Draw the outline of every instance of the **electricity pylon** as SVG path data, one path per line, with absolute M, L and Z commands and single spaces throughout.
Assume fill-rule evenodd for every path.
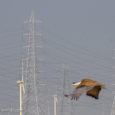
M 114 98 L 112 106 L 111 114 L 109 115 L 115 115 L 115 95 Z
M 28 47 L 27 45 L 28 51 L 26 65 L 27 65 L 26 69 L 27 67 L 27 72 L 25 80 L 25 85 L 26 95 L 26 99 L 24 103 L 24 115 L 39 115 L 39 111 L 40 111 L 39 107 L 38 92 L 39 85 L 38 80 L 38 73 L 37 68 L 38 70 L 37 65 L 38 65 L 37 61 L 36 46 L 37 48 L 36 43 L 36 35 L 38 35 L 35 30 L 35 24 L 39 22 L 40 21 L 35 20 L 34 12 L 32 12 L 30 19 L 25 22 L 29 24 L 29 33 L 25 35 L 28 35 L 29 40 L 28 41 Z
M 61 109 L 60 114 L 63 115 L 68 114 L 72 115 L 73 114 L 72 109 L 72 103 L 70 99 L 66 100 L 65 99 L 64 95 L 66 94 L 70 94 L 71 90 L 70 92 L 71 89 L 70 88 L 71 81 L 70 80 L 70 71 L 68 66 L 64 64 L 63 67 L 63 84 L 62 82 L 63 86 L 62 89 L 61 102 L 61 107 L 60 111 Z M 67 108 L 68 105 L 69 108 Z M 66 111 L 67 110 L 69 111 Z
M 115 54 L 115 49 L 112 49 L 113 61 L 113 75 L 111 76 L 115 77 L 115 59 L 114 52 Z M 111 114 L 109 115 L 115 115 L 115 94 L 114 97 L 112 105 Z M 111 84 L 114 85 L 115 85 L 115 83 Z

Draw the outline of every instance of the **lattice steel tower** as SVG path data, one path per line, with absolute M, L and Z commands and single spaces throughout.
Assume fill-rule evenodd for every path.
M 113 59 L 113 63 L 112 61 L 113 65 L 113 72 L 112 76 L 115 77 L 115 49 L 112 49 L 112 53 L 113 57 L 112 56 Z M 115 115 L 115 96 L 114 94 L 113 104 L 112 102 L 112 107 L 110 115 Z M 115 83 L 111 84 L 114 85 L 115 85 Z
M 39 37 L 35 37 L 38 35 L 35 30 L 36 28 L 35 29 L 35 24 L 39 22 L 40 21 L 35 20 L 34 12 L 32 12 L 30 19 L 25 22 L 29 24 L 29 33 L 25 35 L 28 35 L 29 40 L 28 41 L 28 47 L 27 45 L 28 51 L 26 65 L 27 66 L 26 69 L 27 67 L 25 82 L 26 98 L 23 105 L 24 110 L 23 114 L 26 115 L 39 115 L 40 113 L 39 101 L 38 97 L 39 89 L 38 71 L 38 66 L 37 68 L 38 64 L 37 59 L 36 48 L 37 50 L 36 42 L 36 38 L 37 38 Z

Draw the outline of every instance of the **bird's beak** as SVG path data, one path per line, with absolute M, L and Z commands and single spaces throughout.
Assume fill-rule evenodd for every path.
M 78 82 L 76 83 L 72 83 L 72 86 L 77 86 L 82 82 Z

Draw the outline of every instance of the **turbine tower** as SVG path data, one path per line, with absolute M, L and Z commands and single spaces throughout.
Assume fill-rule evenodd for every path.
M 25 86 L 26 94 L 26 100 L 25 100 L 23 108 L 24 108 L 24 115 L 39 115 L 40 110 L 39 108 L 39 104 L 38 95 L 39 91 L 38 91 L 39 89 L 38 76 L 39 78 L 38 74 L 38 70 L 37 66 L 38 64 L 37 60 L 36 47 L 37 47 L 36 44 L 36 39 L 38 35 L 35 30 L 36 28 L 35 29 L 35 24 L 39 22 L 39 21 L 36 20 L 34 15 L 34 11 L 33 13 L 32 11 L 30 19 L 25 22 L 29 24 L 29 33 L 25 35 L 28 35 L 29 40 L 28 41 L 27 52 L 28 50 L 26 65 L 27 66 L 26 69 Z

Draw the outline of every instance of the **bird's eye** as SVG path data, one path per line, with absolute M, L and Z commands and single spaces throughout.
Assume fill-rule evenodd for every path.
M 73 82 L 74 85 L 76 82 Z

